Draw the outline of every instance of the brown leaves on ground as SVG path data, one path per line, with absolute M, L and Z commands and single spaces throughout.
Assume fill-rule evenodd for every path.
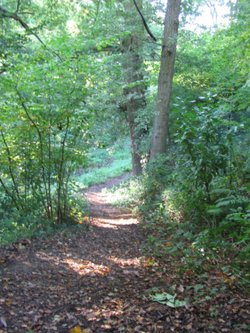
M 208 276 L 206 281 L 199 282 L 187 273 L 180 277 L 175 274 L 176 263 L 170 259 L 164 263 L 158 262 L 151 258 L 144 257 L 142 252 L 144 237 L 136 220 L 126 211 L 111 207 L 105 201 L 105 196 L 101 192 L 102 186 L 90 188 L 87 194 L 92 212 L 91 224 L 88 230 L 58 234 L 45 240 L 34 240 L 30 242 L 21 242 L 0 250 L 0 333 L 35 333 L 55 332 L 66 333 L 96 333 L 109 332 L 140 333 L 203 332 L 220 333 L 224 332 L 235 333 L 249 332 L 250 322 L 250 302 L 247 296 L 233 284 L 226 283 L 219 273 Z M 185 305 L 175 308 L 152 301 L 152 295 L 165 293 L 175 296 L 177 300 L 188 300 Z

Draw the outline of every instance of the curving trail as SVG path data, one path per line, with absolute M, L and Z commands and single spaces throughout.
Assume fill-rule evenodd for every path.
M 247 309 L 240 309 L 240 299 L 235 296 L 233 305 L 222 304 L 220 318 L 208 317 L 209 309 L 201 305 L 197 307 L 191 305 L 181 308 L 175 309 L 151 301 L 149 295 L 155 287 L 163 290 L 176 284 L 180 293 L 184 293 L 183 280 L 176 277 L 170 263 L 162 265 L 143 256 L 143 242 L 145 238 L 137 221 L 128 210 L 113 207 L 107 203 L 106 197 L 102 189 L 117 184 L 125 178 L 119 177 L 104 184 L 89 188 L 85 194 L 90 204 L 91 217 L 87 228 L 80 228 L 58 234 L 46 239 L 35 239 L 31 241 L 24 241 L 0 250 L 0 258 L 5 258 L 0 265 L 0 333 L 29 333 L 33 332 L 44 333 L 48 332 L 73 333 L 90 333 L 115 332 L 134 333 L 209 332 L 213 333 L 220 332 L 244 332 L 235 325 L 248 314 Z M 240 319 L 237 313 L 238 309 L 243 311 Z M 232 327 L 234 319 L 237 323 Z M 231 296 L 227 295 L 224 302 Z

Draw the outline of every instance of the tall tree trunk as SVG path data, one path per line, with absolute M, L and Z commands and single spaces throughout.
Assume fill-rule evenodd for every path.
M 139 131 L 136 128 L 136 118 L 138 111 L 146 105 L 145 92 L 145 86 L 143 82 L 143 61 L 141 57 L 142 49 L 142 42 L 144 30 L 143 26 L 135 8 L 131 6 L 130 1 L 123 1 L 127 24 L 131 32 L 128 36 L 124 37 L 122 43 L 123 59 L 122 63 L 125 81 L 127 86 L 124 90 L 124 94 L 126 98 L 126 107 L 127 119 L 130 132 L 132 160 L 133 174 L 138 175 L 142 172 L 141 159 L 138 147 L 141 135 Z M 138 6 L 142 7 L 142 1 L 138 1 Z
M 158 82 L 158 89 L 156 107 L 156 112 L 155 116 L 151 146 L 150 157 L 151 161 L 158 154 L 165 153 L 167 146 L 167 139 L 169 132 L 169 113 L 172 84 L 174 72 L 174 68 L 178 31 L 181 0 L 168 0 L 166 11 L 164 26 L 164 32 L 161 56 L 160 70 Z

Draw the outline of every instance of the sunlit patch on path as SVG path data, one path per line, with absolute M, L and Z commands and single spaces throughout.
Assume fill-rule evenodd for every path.
M 90 212 L 88 220 L 88 228 L 67 229 L 65 233 L 59 233 L 45 239 L 35 239 L 24 246 L 10 247 L 0 253 L 0 257 L 6 258 L 0 266 L 0 333 L 70 333 L 74 332 L 85 333 L 166 333 L 170 332 L 187 333 L 205 332 L 214 333 L 228 332 L 243 333 L 239 330 L 231 330 L 231 320 L 237 320 L 240 312 L 242 318 L 247 318 L 248 312 L 240 296 L 233 295 L 233 304 L 229 303 L 231 290 L 216 297 L 223 297 L 218 313 L 220 321 L 209 316 L 213 325 L 210 330 L 207 319 L 208 308 L 200 306 L 196 307 L 189 303 L 187 307 L 175 309 L 152 301 L 150 296 L 153 292 L 169 290 L 174 286 L 183 298 L 190 281 L 182 282 L 173 269 L 178 262 L 171 261 L 165 266 L 153 258 L 145 256 L 143 249 L 145 237 L 138 223 L 129 210 L 110 206 L 102 188 L 114 185 L 122 179 L 118 178 L 105 185 L 92 186 L 85 194 L 90 204 Z
M 97 185 L 91 187 L 86 193 L 85 195 L 89 203 L 90 207 L 92 222 L 94 225 L 105 228 L 116 228 L 128 225 L 138 224 L 138 221 L 132 214 L 128 209 L 120 208 L 115 207 L 107 203 L 107 194 L 103 190 L 105 187 L 105 185 Z
M 99 265 L 87 260 L 77 262 L 76 260 L 70 258 L 64 260 L 64 263 L 68 264 L 68 266 L 78 274 L 81 275 L 89 275 L 91 276 L 100 275 L 102 276 L 107 274 L 110 272 L 110 268 L 104 265 Z

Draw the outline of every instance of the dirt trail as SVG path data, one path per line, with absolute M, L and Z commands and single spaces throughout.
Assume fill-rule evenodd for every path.
M 0 310 L 0 333 L 30 333 L 34 332 L 85 333 L 120 332 L 129 333 L 212 332 L 244 332 L 240 329 L 232 329 L 233 320 L 242 320 L 245 315 L 245 311 L 241 318 L 235 312 L 236 306 L 240 301 L 236 296 L 234 306 L 223 309 L 219 322 L 216 317 L 209 323 L 208 308 L 188 306 L 184 308 L 174 309 L 151 301 L 149 295 L 155 287 L 166 288 L 179 283 L 182 291 L 183 286 L 178 282 L 170 264 L 166 267 L 162 267 L 144 257 L 142 252 L 144 238 L 137 221 L 128 210 L 113 207 L 107 203 L 105 194 L 101 191 L 105 187 L 110 187 L 122 181 L 124 177 L 119 177 L 102 185 L 94 186 L 87 190 L 86 196 L 90 204 L 91 212 L 90 222 L 87 229 L 79 229 L 58 234 L 44 240 L 40 239 L 30 241 L 24 241 L 0 250 Z
M 150 278 L 145 275 L 144 260 L 141 249 L 143 236 L 138 227 L 138 222 L 128 210 L 115 208 L 106 203 L 102 188 L 114 186 L 126 178 L 118 177 L 102 185 L 94 186 L 88 189 L 86 196 L 90 204 L 91 216 L 89 226 L 85 232 L 61 233 L 44 240 L 39 239 L 21 242 L 1 250 L 0 255 L 4 262 L 0 266 L 0 332 L 18 333 L 39 332 L 69 332 L 72 328 L 80 326 L 82 330 L 89 329 L 85 332 L 143 332 L 142 326 L 147 327 L 147 332 L 160 332 L 162 325 L 155 324 L 155 318 L 151 318 L 152 314 L 145 315 L 146 310 L 137 304 L 143 305 L 145 288 L 151 287 Z
M 89 204 L 90 210 L 90 215 L 92 219 L 92 224 L 100 227 L 107 228 L 113 228 L 117 230 L 121 227 L 131 225 L 138 224 L 138 221 L 133 217 L 132 212 L 128 209 L 116 207 L 111 205 L 107 203 L 107 193 L 104 192 L 103 189 L 109 189 L 119 184 L 128 178 L 130 174 L 126 174 L 116 178 L 111 179 L 104 184 L 96 185 L 92 186 L 86 191 L 85 195 Z

